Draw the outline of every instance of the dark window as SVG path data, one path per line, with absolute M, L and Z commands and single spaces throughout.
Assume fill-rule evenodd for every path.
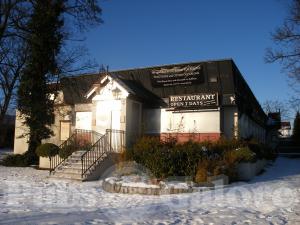
M 218 78 L 217 75 L 211 75 L 209 78 L 209 82 L 214 83 L 214 82 L 218 82 Z

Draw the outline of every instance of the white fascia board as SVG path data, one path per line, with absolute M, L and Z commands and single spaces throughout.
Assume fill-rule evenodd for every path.
M 100 82 L 102 84 L 108 79 L 111 81 L 112 78 L 110 76 L 106 75 Z
M 87 93 L 86 97 L 87 99 L 96 91 L 97 87 L 96 86 L 88 93 Z
M 129 92 L 120 84 L 115 80 L 111 78 L 110 77 L 110 82 L 105 85 L 107 86 L 102 87 L 100 93 L 96 95 L 92 98 L 93 101 L 102 100 L 110 100 L 114 98 L 112 92 L 113 89 L 118 88 L 121 92 L 120 98 L 127 98 L 129 94 Z

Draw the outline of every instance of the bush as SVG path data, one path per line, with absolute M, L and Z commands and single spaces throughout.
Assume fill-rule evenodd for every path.
M 268 160 L 274 160 L 276 159 L 278 155 L 276 151 L 273 149 L 265 145 L 263 147 L 263 152 L 264 156 L 263 157 Z
M 274 156 L 264 146 L 254 142 L 249 142 L 234 140 L 229 140 L 221 139 L 216 142 L 208 142 L 208 141 L 200 143 L 190 141 L 182 144 L 177 144 L 174 142 L 161 142 L 159 138 L 151 137 L 143 137 L 131 148 L 122 153 L 121 160 L 133 160 L 149 169 L 156 178 L 161 179 L 171 176 L 187 176 L 192 177 L 195 182 L 205 182 L 208 175 L 215 175 L 226 174 L 232 182 L 237 176 L 237 164 L 241 162 L 253 162 L 257 160 L 258 156 L 264 158 Z
M 200 165 L 197 170 L 194 181 L 197 183 L 199 183 L 206 182 L 207 180 L 207 168 L 202 165 Z
M 230 152 L 233 156 L 233 160 L 237 163 L 244 162 L 255 162 L 257 158 L 255 153 L 252 151 L 251 151 L 249 147 L 243 147 L 241 148 L 236 149 Z
M 255 153 L 258 159 L 260 159 L 264 158 L 264 152 L 263 145 L 262 145 L 257 142 L 253 140 L 249 140 L 251 141 L 247 142 L 247 145 L 251 151 Z
M 134 145 L 132 149 L 127 151 L 125 158 L 130 159 L 142 164 L 146 167 L 158 178 L 164 178 L 170 176 L 193 176 L 195 175 L 199 159 L 203 156 L 202 145 L 198 143 L 192 142 L 188 142 L 181 144 L 175 144 L 175 142 L 161 142 L 158 138 L 150 137 L 143 137 Z
M 224 153 L 224 152 L 232 150 L 245 146 L 245 144 L 244 142 L 239 140 L 233 139 L 228 140 L 223 138 L 220 138 L 219 140 L 211 144 L 211 150 L 220 155 L 223 155 Z
M 72 153 L 80 150 L 85 151 L 90 150 L 92 146 L 91 142 L 90 142 L 86 140 L 79 140 L 81 141 L 74 140 L 70 140 L 66 145 L 62 146 L 59 152 L 59 156 L 64 159 L 69 157 Z
M 86 140 L 80 140 L 76 142 L 78 144 L 73 143 L 75 144 L 72 144 L 76 150 L 82 150 L 87 151 L 91 149 L 92 145 L 92 143 L 90 141 Z
M 14 167 L 25 167 L 29 165 L 27 161 L 27 158 L 25 154 L 15 154 L 13 155 L 8 155 L 2 160 L 1 165 L 5 166 Z
M 255 153 L 258 159 L 276 160 L 277 155 L 276 151 L 266 145 L 262 144 L 259 143 L 253 140 L 249 140 L 251 141 L 247 142 L 247 146 L 249 146 L 249 149 Z
M 194 175 L 196 171 L 198 162 L 202 155 L 201 146 L 199 143 L 197 143 L 189 141 L 189 142 L 184 143 L 175 145 L 174 147 L 169 149 L 169 154 L 167 159 L 166 160 L 168 164 L 169 169 L 168 174 L 170 174 L 170 176 L 194 176 Z
M 47 157 L 49 158 L 54 156 L 58 154 L 60 149 L 59 148 L 58 146 L 52 143 L 44 143 L 46 144 L 41 144 L 41 145 L 37 147 L 36 152 L 37 155 L 41 157 Z
M 71 144 L 72 145 L 65 145 L 61 148 L 59 152 L 59 156 L 64 159 L 68 158 L 71 154 L 77 150 L 75 146 Z

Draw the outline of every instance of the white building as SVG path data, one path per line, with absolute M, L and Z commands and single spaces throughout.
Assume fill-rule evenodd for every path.
M 224 60 L 178 64 L 120 71 L 63 78 L 60 83 L 59 94 L 56 100 L 55 121 L 52 127 L 55 135 L 46 141 L 59 145 L 69 138 L 76 129 L 90 130 L 103 134 L 109 129 L 124 131 L 126 147 L 132 145 L 139 136 L 144 135 L 159 136 L 163 141 L 172 138 L 180 142 L 191 140 L 198 141 L 208 140 L 214 141 L 223 136 L 227 138 L 254 138 L 261 142 L 265 142 L 266 122 L 266 116 L 254 95 L 232 60 Z M 16 126 L 15 153 L 24 153 L 27 149 L 26 138 L 16 138 L 27 130 L 23 126 L 19 117 L 17 117 Z M 41 166 L 48 167 L 45 163 L 41 162 Z

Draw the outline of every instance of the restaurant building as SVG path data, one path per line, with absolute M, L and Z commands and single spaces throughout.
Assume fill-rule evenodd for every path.
M 221 137 L 230 138 L 254 138 L 261 142 L 265 142 L 267 117 L 253 93 L 232 59 L 227 59 L 158 66 L 144 68 L 132 69 L 62 78 L 60 82 L 58 95 L 56 99 L 55 116 L 55 121 L 52 126 L 54 136 L 45 141 L 59 145 L 69 138 L 76 129 L 90 130 L 103 134 L 108 129 L 125 131 L 126 146 L 131 146 L 141 135 L 159 136 L 162 140 L 175 139 L 179 142 L 191 140 L 198 141 L 208 140 L 213 141 L 217 140 Z M 22 121 L 17 112 L 15 143 L 15 153 L 22 153 L 27 150 L 26 138 L 17 138 L 27 129 L 22 125 Z

